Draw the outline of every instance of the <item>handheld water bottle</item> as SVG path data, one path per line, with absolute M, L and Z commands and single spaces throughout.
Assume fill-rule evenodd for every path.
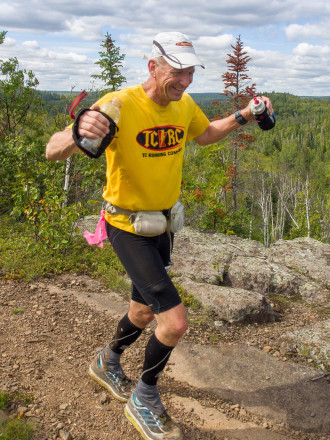
M 272 129 L 275 125 L 276 121 L 275 118 L 275 114 L 271 115 L 268 114 L 268 111 L 264 101 L 255 97 L 254 98 L 250 105 L 251 109 L 252 112 L 259 126 L 262 130 L 268 130 Z
M 96 158 L 98 157 L 104 152 L 108 145 L 105 141 L 104 143 L 102 138 L 93 139 L 85 137 L 81 137 L 79 148 L 89 156 L 89 157 Z M 119 122 L 120 116 L 120 109 L 122 105 L 122 101 L 119 98 L 115 97 L 110 102 L 101 106 L 100 111 L 106 115 L 116 124 Z

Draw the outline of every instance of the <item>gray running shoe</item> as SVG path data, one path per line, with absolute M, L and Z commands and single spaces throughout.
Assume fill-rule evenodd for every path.
M 101 353 L 98 353 L 94 360 L 92 362 L 89 368 L 89 375 L 98 383 L 112 393 L 115 398 L 123 402 L 127 402 L 129 398 L 134 384 L 133 381 L 126 376 L 122 377 L 106 369 L 102 362 Z
M 165 410 L 160 416 L 158 416 L 140 403 L 133 392 L 125 407 L 125 415 L 127 418 L 140 433 L 145 440 L 182 440 L 183 436 L 180 429 L 172 420 Z

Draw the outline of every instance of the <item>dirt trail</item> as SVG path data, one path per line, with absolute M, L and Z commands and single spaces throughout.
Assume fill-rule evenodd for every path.
M 1 367 L 0 390 L 18 394 L 33 396 L 33 401 L 24 408 L 11 408 L 12 413 L 24 413 L 24 417 L 33 420 L 38 428 L 38 440 L 72 439 L 79 440 L 139 440 L 140 436 L 124 417 L 122 404 L 111 397 L 98 385 L 91 380 L 87 373 L 89 364 L 96 351 L 103 347 L 115 330 L 117 319 L 127 308 L 127 301 L 117 295 L 107 291 L 97 282 L 86 277 L 64 276 L 56 278 L 40 280 L 31 284 L 8 281 L 0 282 L 0 321 Z M 185 440 L 261 440 L 326 439 L 325 435 L 304 433 L 291 429 L 283 423 L 277 423 L 272 420 L 254 415 L 235 402 L 225 401 L 217 395 L 181 382 L 171 374 L 171 362 L 158 384 L 167 410 L 182 427 Z M 138 379 L 143 361 L 143 348 L 153 329 L 149 327 L 136 344 L 126 351 L 123 363 L 126 373 L 134 379 Z M 186 337 L 186 342 L 202 342 L 208 330 L 192 326 Z M 231 342 L 222 342 L 231 345 L 236 343 L 234 337 Z

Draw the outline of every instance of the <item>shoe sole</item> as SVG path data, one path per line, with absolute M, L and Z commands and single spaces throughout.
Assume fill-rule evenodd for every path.
M 131 412 L 128 406 L 126 405 L 124 409 L 124 412 L 125 416 L 132 425 L 136 428 L 138 432 L 142 435 L 143 439 L 148 440 L 155 440 L 147 435 L 143 430 L 139 423 L 138 422 L 134 417 Z M 175 439 L 178 440 L 183 440 L 183 436 L 182 435 L 179 439 Z
M 127 404 L 124 409 L 124 413 L 129 422 L 133 425 L 142 436 L 145 440 L 153 440 L 145 434 L 145 433 L 139 424 L 136 420 L 132 415 L 129 408 L 128 409 Z
M 95 381 L 100 385 L 106 389 L 118 400 L 122 402 L 127 402 L 128 400 L 128 398 L 123 397 L 115 392 L 110 386 L 110 385 L 99 377 L 93 370 L 91 366 L 90 365 L 88 373 L 92 378 Z

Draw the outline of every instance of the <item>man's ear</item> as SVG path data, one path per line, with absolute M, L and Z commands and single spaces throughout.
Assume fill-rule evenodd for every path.
M 150 76 L 154 77 L 155 75 L 156 68 L 157 64 L 155 60 L 152 59 L 148 61 L 148 67 L 150 75 Z

